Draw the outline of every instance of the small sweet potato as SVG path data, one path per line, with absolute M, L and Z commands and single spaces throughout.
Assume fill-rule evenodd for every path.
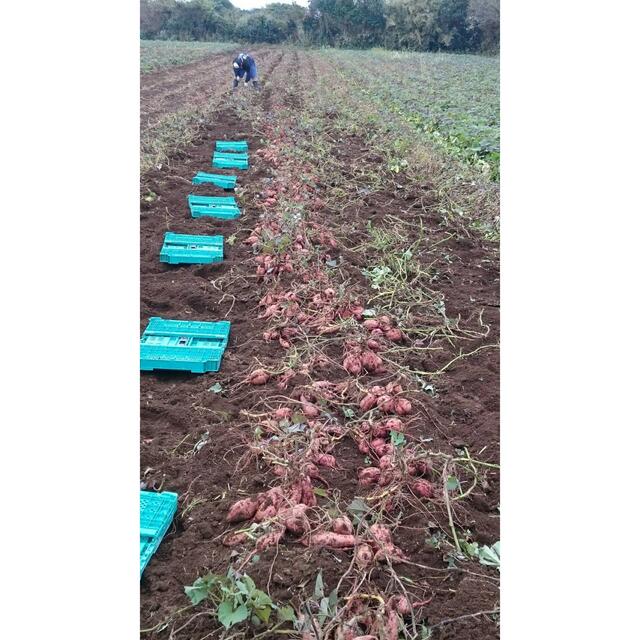
M 282 526 L 278 526 L 272 531 L 263 535 L 257 542 L 256 546 L 256 550 L 260 552 L 270 547 L 278 544 L 282 538 L 285 532 L 285 528 Z
M 393 407 L 394 412 L 398 415 L 405 415 L 409 414 L 412 410 L 412 406 L 409 400 L 402 398 L 396 398 L 394 402 Z
M 410 488 L 414 494 L 420 497 L 427 498 L 432 498 L 435 492 L 433 485 L 429 482 L 422 479 L 418 479 L 411 483 Z
M 333 533 L 334 532 L 320 532 L 312 534 L 305 539 L 305 543 L 311 546 L 327 547 L 337 549 L 354 547 L 356 544 L 356 538 L 354 535 Z
M 382 372 L 384 370 L 383 363 L 382 359 L 378 355 L 372 351 L 365 351 L 360 358 L 362 365 L 368 371 L 372 373 Z
M 225 521 L 232 523 L 252 519 L 259 507 L 258 501 L 254 498 L 245 498 L 234 503 L 230 508 Z
M 385 413 L 390 413 L 394 411 L 395 404 L 394 399 L 387 394 L 384 394 L 377 398 L 377 405 L 380 410 Z
M 367 567 L 373 563 L 374 559 L 374 554 L 372 549 L 370 545 L 365 543 L 358 546 L 356 550 L 356 554 L 355 561 L 359 568 L 363 569 Z
M 398 343 L 402 342 L 403 338 L 403 334 L 401 330 L 397 328 L 390 328 L 385 331 L 385 337 L 390 341 Z
M 372 486 L 377 484 L 381 473 L 380 469 L 376 467 L 369 467 L 362 469 L 358 470 L 358 482 L 365 486 Z
M 320 411 L 318 407 L 308 402 L 302 404 L 302 409 L 305 416 L 310 419 L 318 417 L 320 415 Z
M 248 380 L 249 383 L 253 385 L 262 385 L 267 383 L 270 378 L 269 373 L 262 369 L 258 369 L 250 373 Z
M 359 375 L 362 371 L 363 366 L 363 362 L 360 357 L 352 354 L 345 356 L 343 363 L 343 368 L 349 373 L 353 375 Z
M 223 538 L 222 543 L 225 546 L 232 547 L 249 541 L 250 539 L 246 532 L 236 532 L 228 535 Z
M 372 393 L 367 393 L 364 397 L 360 402 L 360 407 L 362 411 L 368 411 L 372 409 L 376 404 L 376 398 Z
M 334 519 L 332 523 L 332 528 L 333 532 L 343 534 L 351 535 L 355 532 L 352 524 L 350 520 L 345 516 L 341 516 Z
M 333 455 L 324 453 L 314 455 L 314 462 L 319 465 L 322 466 L 334 469 L 336 466 L 336 460 Z
M 287 530 L 297 535 L 302 535 L 308 532 L 310 528 L 310 524 L 306 515 L 307 505 L 301 504 L 296 504 L 296 505 L 280 512 L 279 517 Z
M 279 420 L 291 418 L 293 414 L 293 410 L 288 407 L 280 407 L 275 410 L 274 414 L 275 418 Z

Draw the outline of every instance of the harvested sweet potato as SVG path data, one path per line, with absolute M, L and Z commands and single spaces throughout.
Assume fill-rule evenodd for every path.
M 282 526 L 277 526 L 274 530 L 269 532 L 264 535 L 257 541 L 256 548 L 257 551 L 263 551 L 270 547 L 278 544 L 282 538 L 285 532 L 285 528 Z
M 334 519 L 332 523 L 332 528 L 333 532 L 343 534 L 351 535 L 355 532 L 352 524 L 348 517 L 344 516 L 339 517 Z
M 371 331 L 371 330 L 379 328 L 380 324 L 379 324 L 378 320 L 372 319 L 368 319 L 363 322 L 364 327 L 369 330 Z
M 377 398 L 372 394 L 368 392 L 360 402 L 360 407 L 362 411 L 368 411 L 372 409 L 376 404 Z
M 349 354 L 344 358 L 343 363 L 343 368 L 349 373 L 353 375 L 358 375 L 362 372 L 363 366 L 363 362 L 360 357 L 352 354 Z
M 372 486 L 377 484 L 381 473 L 380 469 L 376 467 L 370 467 L 368 468 L 360 469 L 358 472 L 358 479 L 359 483 L 365 486 Z
M 314 455 L 314 462 L 321 466 L 327 467 L 332 469 L 336 467 L 336 460 L 334 456 L 330 454 L 322 453 Z
M 269 373 L 262 369 L 257 369 L 249 374 L 248 382 L 253 385 L 259 385 L 266 384 L 270 378 Z
M 320 411 L 318 407 L 308 402 L 304 403 L 303 401 L 302 408 L 303 412 L 306 417 L 311 419 L 320 416 Z
M 327 547 L 337 549 L 354 547 L 356 544 L 356 538 L 354 535 L 333 533 L 334 532 L 320 532 L 311 534 L 311 535 L 303 541 L 310 546 Z
M 391 328 L 385 331 L 385 337 L 389 340 L 393 342 L 399 343 L 403 341 L 403 334 L 401 330 L 397 328 Z
M 412 405 L 411 405 L 410 401 L 404 398 L 396 398 L 393 405 L 393 409 L 397 415 L 405 415 L 410 413 L 412 409 Z
M 380 410 L 385 413 L 390 413 L 394 411 L 395 403 L 393 398 L 387 394 L 384 394 L 377 398 L 377 405 Z
M 254 498 L 245 498 L 234 503 L 231 507 L 226 517 L 226 521 L 232 523 L 248 520 L 254 517 L 259 505 L 257 500 Z
M 297 504 L 279 513 L 279 516 L 285 527 L 289 531 L 297 535 L 302 535 L 308 532 L 310 528 L 310 524 L 306 515 L 307 505 L 303 504 Z
M 356 550 L 356 554 L 355 561 L 359 568 L 363 569 L 369 566 L 373 563 L 374 559 L 374 554 L 372 549 L 370 545 L 365 543 L 358 546 Z
M 372 373 L 384 372 L 383 361 L 377 354 L 372 351 L 365 351 L 360 358 L 362 365 L 368 371 Z
M 288 407 L 281 407 L 276 409 L 274 413 L 275 418 L 279 420 L 291 418 L 293 414 L 293 410 Z
M 414 494 L 420 497 L 429 498 L 433 497 L 435 493 L 433 485 L 429 482 L 422 479 L 418 479 L 411 483 L 410 487 Z
M 246 532 L 236 532 L 228 535 L 223 538 L 222 543 L 225 546 L 232 547 L 249 541 L 250 539 Z

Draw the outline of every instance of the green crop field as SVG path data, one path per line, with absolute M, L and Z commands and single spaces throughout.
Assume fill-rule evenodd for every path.
M 212 54 L 228 50 L 232 50 L 239 45 L 229 42 L 189 42 L 142 40 L 140 47 L 140 67 L 141 73 L 148 73 L 166 67 L 185 64 L 202 59 Z
M 383 112 L 390 122 L 397 119 L 409 123 L 422 138 L 450 154 L 485 171 L 492 180 L 497 180 L 499 175 L 499 58 L 473 55 L 459 55 L 428 53 L 409 53 L 378 50 L 360 51 L 328 50 L 324 53 L 348 78 L 354 90 L 360 92 Z

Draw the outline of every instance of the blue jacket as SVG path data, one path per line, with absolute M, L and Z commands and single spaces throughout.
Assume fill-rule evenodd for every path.
M 234 71 L 239 72 L 249 72 L 253 70 L 255 74 L 256 67 L 255 62 L 253 58 L 247 54 L 240 53 L 234 61 L 234 64 L 238 64 L 238 68 L 234 67 Z

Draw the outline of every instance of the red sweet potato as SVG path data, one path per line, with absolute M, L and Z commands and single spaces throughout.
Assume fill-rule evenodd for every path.
M 262 385 L 267 383 L 270 377 L 270 375 L 264 369 L 258 369 L 250 373 L 248 380 L 249 383 L 253 385 Z
M 305 543 L 311 546 L 327 547 L 337 549 L 354 547 L 356 544 L 356 540 L 355 535 L 341 534 L 330 532 L 320 532 L 312 534 L 305 539 Z
M 402 398 L 396 398 L 394 402 L 393 409 L 397 415 L 405 415 L 409 414 L 412 410 L 412 406 L 409 400 Z
M 321 466 L 327 467 L 332 469 L 336 467 L 336 460 L 333 455 L 324 453 L 314 455 L 314 462 Z
M 364 327 L 369 330 L 377 329 L 380 326 L 378 320 L 372 319 L 368 319 L 363 322 Z
M 384 394 L 377 398 L 377 405 L 380 410 L 385 413 L 391 413 L 394 409 L 394 399 L 387 394 Z
M 372 339 L 368 339 L 366 345 L 367 343 L 368 348 L 375 352 L 379 351 L 382 349 L 382 345 L 376 340 Z
M 378 481 L 381 473 L 380 469 L 376 467 L 369 467 L 362 469 L 358 470 L 358 479 L 359 483 L 365 486 L 371 486 L 376 485 Z
M 385 337 L 389 340 L 397 343 L 402 342 L 403 338 L 403 334 L 401 330 L 397 328 L 390 328 L 385 331 Z
M 281 407 L 276 409 L 274 413 L 275 418 L 279 420 L 291 418 L 293 414 L 293 410 L 288 407 Z
M 272 531 L 263 535 L 257 542 L 256 546 L 256 550 L 260 552 L 270 547 L 278 544 L 282 538 L 285 532 L 284 526 L 278 526 Z
M 254 498 L 245 498 L 234 503 L 231 507 L 226 517 L 226 521 L 232 523 L 252 519 L 258 509 L 258 501 Z
M 306 515 L 307 505 L 301 504 L 296 504 L 296 505 L 280 512 L 279 516 L 285 527 L 289 531 L 297 535 L 302 535 L 308 532 L 310 528 L 310 524 Z
M 358 546 L 356 550 L 356 554 L 355 561 L 358 566 L 362 569 L 366 568 L 373 563 L 374 559 L 374 554 L 372 549 L 370 545 L 365 543 Z
M 334 519 L 332 523 L 332 528 L 333 532 L 343 534 L 351 535 L 355 532 L 352 524 L 350 520 L 345 516 L 341 516 Z
M 419 479 L 411 483 L 410 487 L 414 494 L 420 497 L 427 498 L 432 498 L 435 492 L 433 485 L 429 482 L 425 480 Z
M 376 397 L 370 393 L 367 393 L 364 397 L 360 402 L 360 406 L 361 410 L 366 412 L 373 408 L 376 404 Z
M 383 363 L 382 359 L 376 354 L 372 351 L 365 351 L 360 358 L 362 365 L 368 371 L 372 373 L 382 372 L 384 370 Z
M 349 354 L 344 358 L 343 363 L 343 368 L 349 373 L 353 375 L 359 375 L 362 371 L 363 366 L 363 362 L 360 357 L 352 354 Z
M 228 535 L 223 538 L 222 543 L 225 546 L 232 547 L 249 541 L 250 539 L 246 532 L 236 532 Z

